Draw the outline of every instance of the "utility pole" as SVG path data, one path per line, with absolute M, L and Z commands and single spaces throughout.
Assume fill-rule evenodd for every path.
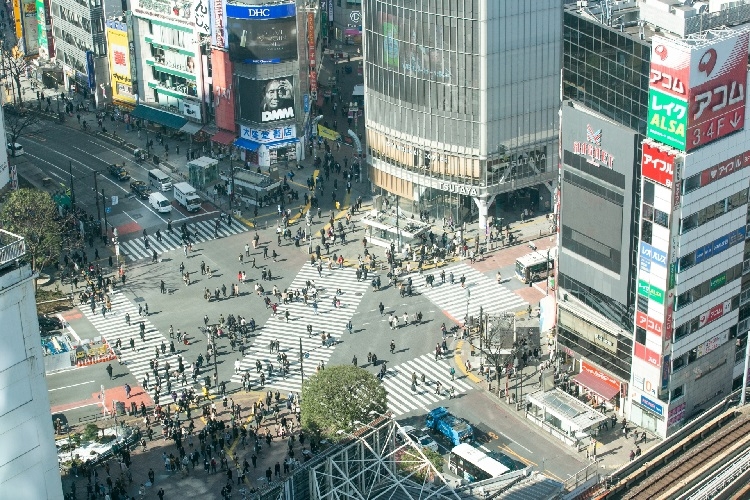
M 108 242 L 107 243 L 108 237 L 108 232 L 107 213 L 106 200 L 104 192 L 104 189 L 101 190 L 103 209 L 104 207 L 104 230 L 103 241 L 105 246 L 107 246 Z
M 399 225 L 399 195 L 396 195 L 396 222 L 397 244 L 397 252 L 400 252 L 401 248 L 401 239 Z
M 230 216 L 233 212 L 233 199 L 235 191 L 234 176 L 234 170 L 232 162 L 232 157 L 231 152 L 229 156 L 230 176 L 230 189 L 229 202 L 229 206 Z
M 300 362 L 301 380 L 302 384 L 304 381 L 304 377 L 303 358 L 304 358 L 303 354 L 301 338 L 299 338 L 299 356 Z
M 70 180 L 71 198 L 71 206 L 74 207 L 75 205 L 75 197 L 73 180 L 72 167 L 72 161 L 69 161 L 69 176 Z

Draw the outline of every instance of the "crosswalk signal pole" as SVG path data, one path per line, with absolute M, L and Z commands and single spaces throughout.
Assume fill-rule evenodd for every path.
M 106 199 L 104 193 L 104 189 L 102 189 L 101 192 L 102 198 L 102 202 L 104 206 L 104 231 L 103 240 L 106 247 L 108 244 L 108 227 L 107 218 L 106 203 Z
M 299 352 L 300 362 L 301 380 L 302 384 L 304 381 L 304 374 L 303 361 L 304 357 L 303 354 L 301 338 L 299 338 Z

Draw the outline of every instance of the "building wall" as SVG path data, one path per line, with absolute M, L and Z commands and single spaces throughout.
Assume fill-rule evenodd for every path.
M 0 314 L 3 324 L 3 348 L 0 353 L 0 432 L 0 489 L 13 498 L 46 499 L 62 499 L 63 495 L 52 425 L 49 411 L 50 407 L 37 319 L 34 286 L 30 267 L 24 266 L 20 268 L 0 271 Z

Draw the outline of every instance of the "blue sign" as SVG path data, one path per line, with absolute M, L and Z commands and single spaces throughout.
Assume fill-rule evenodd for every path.
M 107 213 L 111 213 L 111 207 L 105 207 L 105 212 Z
M 243 60 L 243 63 L 250 64 L 274 64 L 279 63 L 282 61 L 280 58 L 268 59 L 254 59 L 250 58 L 252 59 L 247 59 Z
M 725 235 L 702 247 L 697 249 L 695 252 L 695 263 L 697 264 L 702 262 L 713 256 L 718 254 L 736 245 L 745 241 L 746 235 L 746 227 L 742 225 L 742 227 Z
M 296 15 L 296 8 L 295 3 L 291 3 L 272 5 L 246 5 L 232 4 L 226 3 L 226 15 L 228 18 L 245 19 L 255 19 L 259 20 L 291 17 Z
M 659 404 L 642 395 L 641 396 L 641 402 L 640 400 L 641 405 L 648 409 L 659 416 L 663 416 L 663 407 Z
M 95 75 L 94 59 L 94 55 L 93 51 L 87 51 L 86 54 L 87 73 L 88 79 L 88 83 L 89 89 L 93 90 L 96 86 Z
M 303 101 L 304 111 L 305 113 L 309 113 L 310 109 L 310 98 L 309 94 L 304 94 L 303 97 Z
M 655 248 L 647 243 L 643 242 L 640 242 L 641 265 L 641 269 L 644 269 L 644 261 L 648 261 L 648 270 L 650 270 L 650 264 L 652 263 L 665 268 L 667 267 L 667 253 Z

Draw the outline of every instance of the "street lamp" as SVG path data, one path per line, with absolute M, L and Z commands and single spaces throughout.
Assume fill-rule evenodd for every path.
M 108 244 L 108 232 L 107 213 L 106 200 L 104 192 L 104 191 L 103 187 L 101 191 L 102 198 L 102 202 L 104 206 L 104 235 L 102 236 L 104 244 L 106 247 Z

